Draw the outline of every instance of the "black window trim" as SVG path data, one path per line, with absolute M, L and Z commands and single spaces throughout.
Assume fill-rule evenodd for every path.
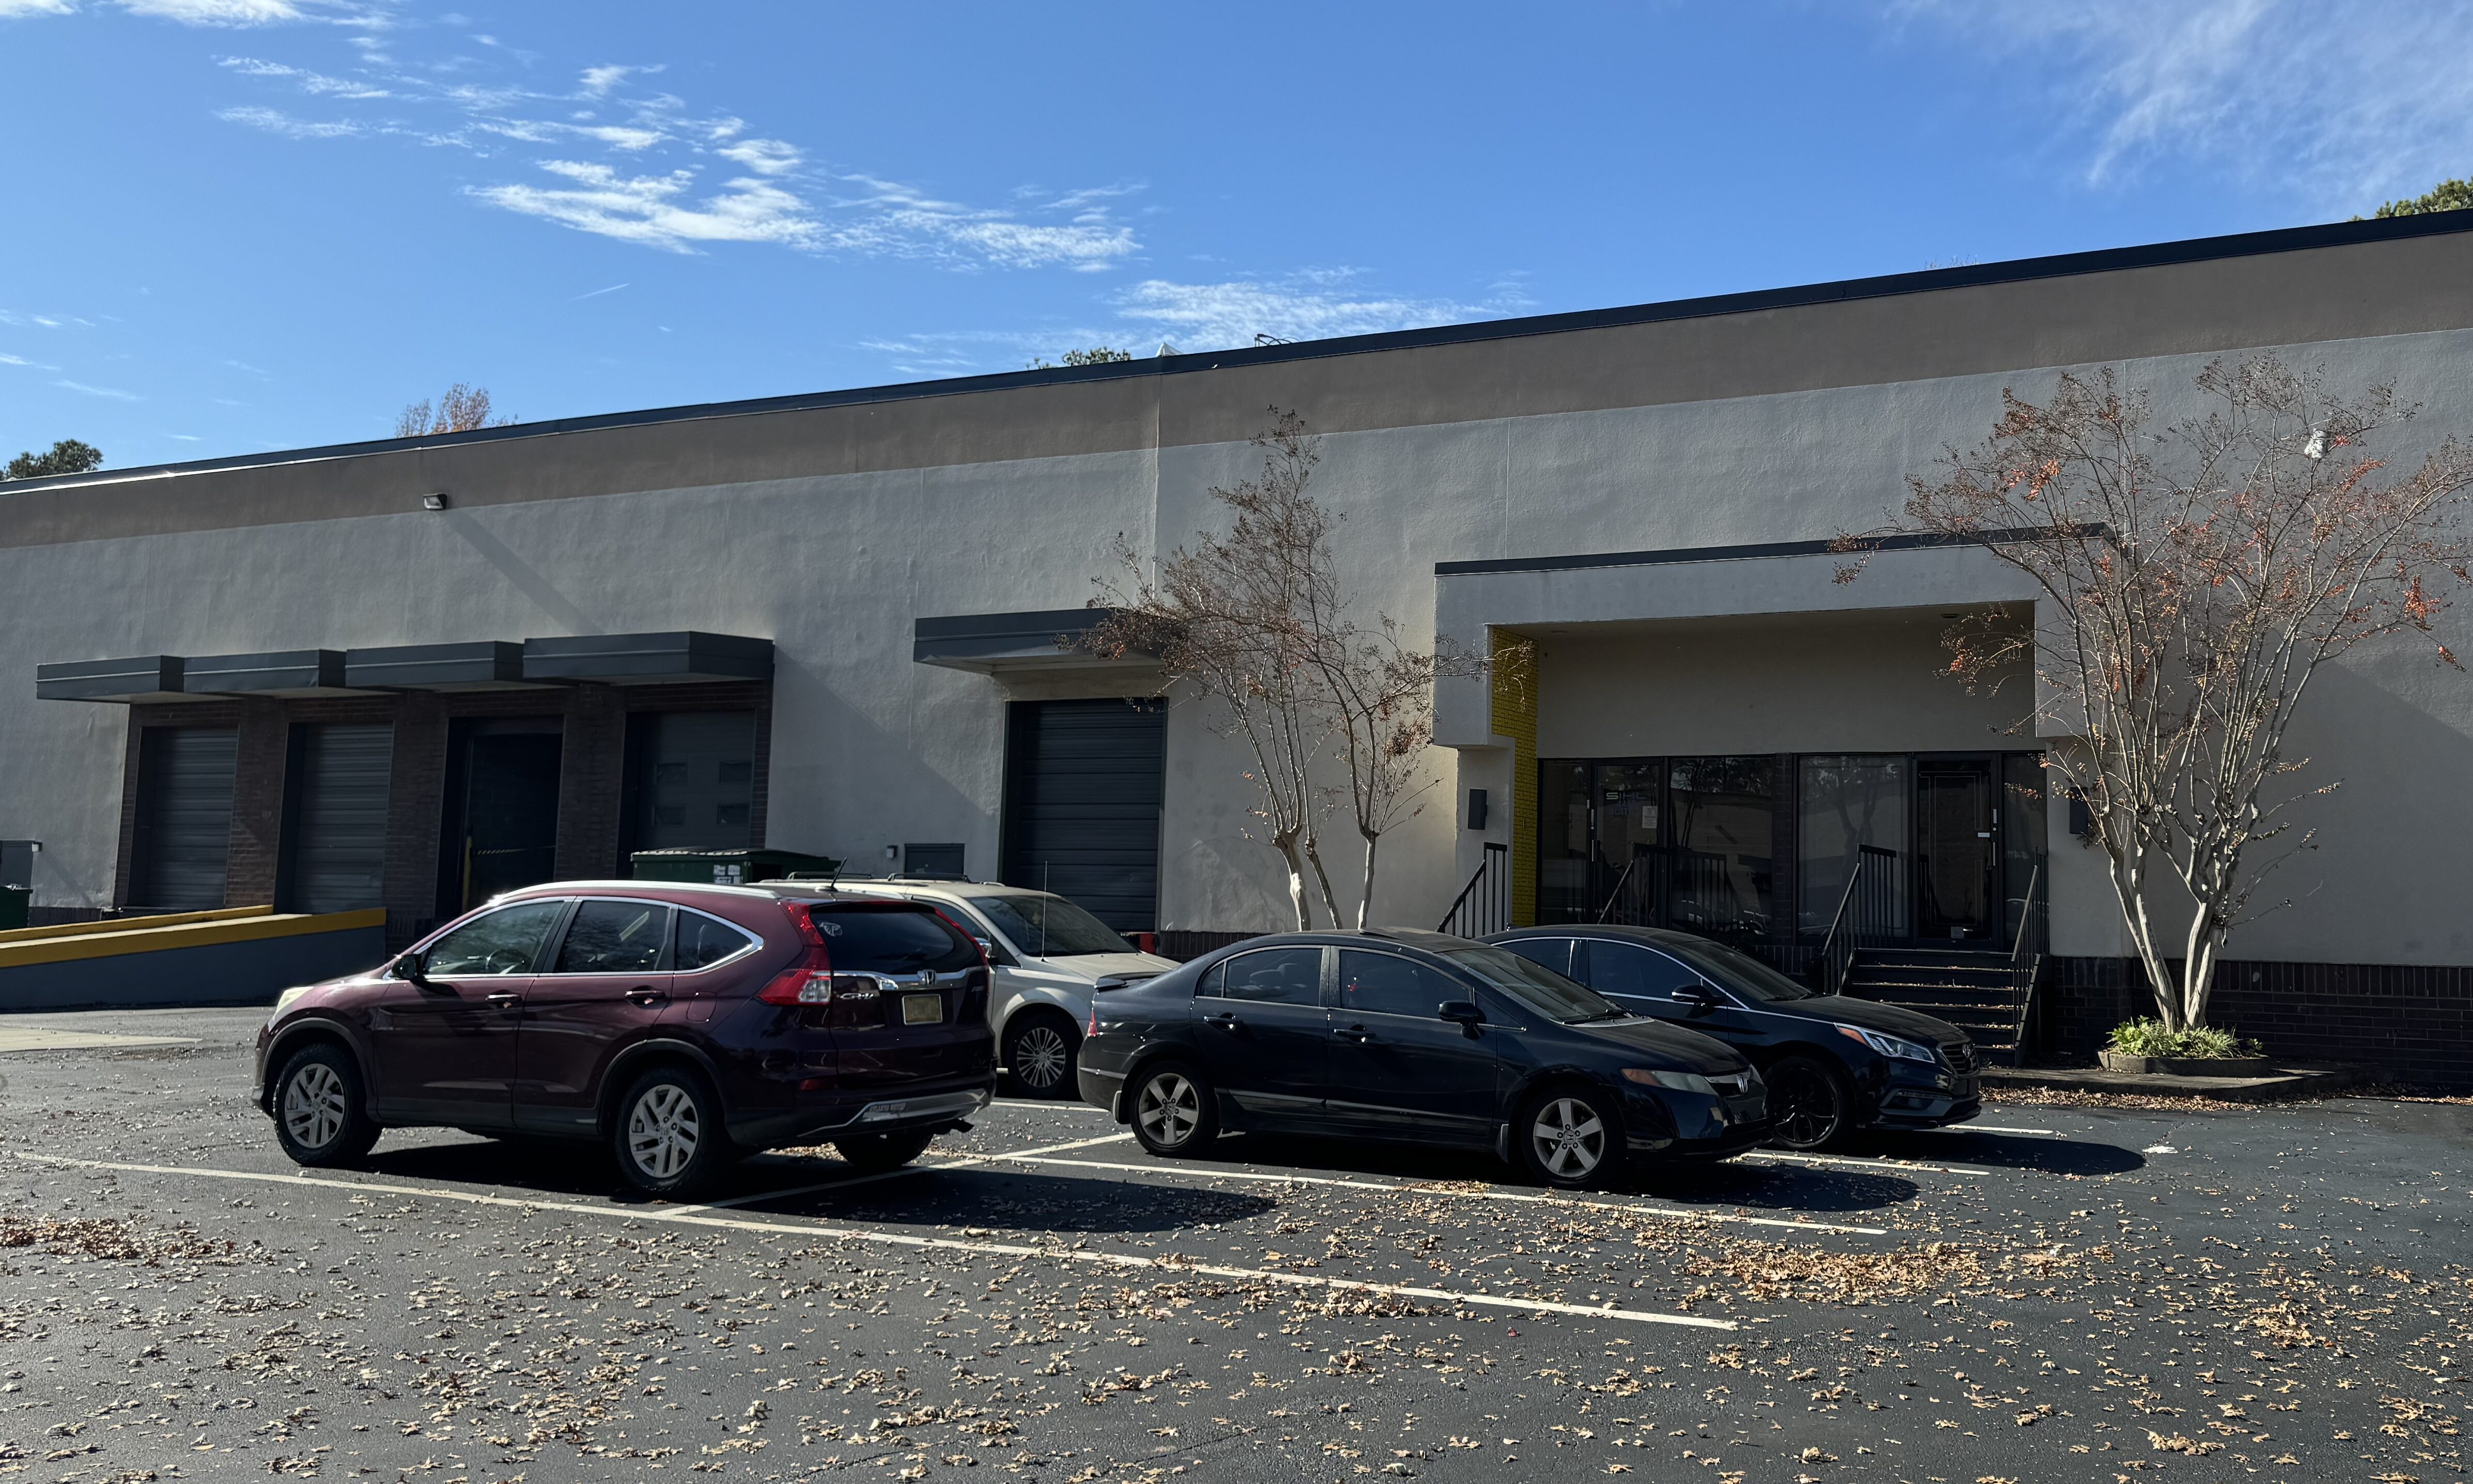
M 562 945 L 578 898 L 528 898 L 517 900 L 492 899 L 470 914 L 446 926 L 420 945 L 424 960 L 439 943 L 455 933 L 474 925 L 485 919 L 503 912 L 548 902 L 560 908 L 537 947 L 529 967 L 517 973 L 505 975 L 442 974 L 434 976 L 447 982 L 541 976 L 540 965 L 545 962 L 554 964 L 556 947 Z
M 1336 986 L 1336 951 L 1329 945 L 1306 944 L 1274 944 L 1229 953 L 1196 978 L 1195 997 L 1256 1004 L 1298 1004 L 1298 1008 L 1333 1009 L 1335 1005 Z M 1225 967 L 1242 958 L 1261 953 L 1307 951 L 1313 951 L 1321 955 L 1317 968 L 1316 999 L 1308 1005 L 1285 1001 L 1240 999 L 1221 993 L 1214 994 L 1205 992 L 1204 985 L 1216 975 L 1222 987 L 1226 982 Z
M 1693 976 L 1697 983 L 1719 996 L 1720 1008 L 1746 1009 L 1741 997 L 1688 961 L 1656 945 L 1624 939 L 1609 939 L 1573 933 L 1574 942 L 1600 943 L 1639 949 L 1656 954 Z M 1621 997 L 1635 999 L 1654 999 L 1659 997 L 1634 994 Z M 1675 1003 L 1670 996 L 1666 996 L 1665 1003 Z M 1604 991 L 1597 991 L 1603 995 L 1609 993 Z
M 671 903 L 675 910 L 669 937 L 664 947 L 664 971 L 688 976 L 702 974 L 733 963 L 762 946 L 761 940 L 752 931 L 737 923 L 684 903 Z M 676 968 L 676 944 L 678 929 L 685 915 L 690 913 L 722 925 L 738 934 L 743 939 L 740 946 L 722 958 L 693 969 L 684 969 Z
M 1405 953 L 1384 948 L 1349 945 L 1333 950 L 1335 954 L 1361 953 L 1393 959 L 1440 976 L 1456 986 L 1474 999 L 1477 988 L 1453 971 Z M 1396 1012 L 1360 1011 L 1346 1005 L 1341 997 L 1344 993 L 1345 980 L 1338 966 L 1340 962 L 1335 956 L 1331 969 L 1332 986 L 1331 1009 L 1335 1015 L 1344 1012 L 1351 1015 L 1406 1019 L 1422 1023 L 1438 1020 L 1440 1017 L 1430 1014 L 1422 1016 Z
M 576 977 L 590 974 L 628 973 L 671 973 L 676 917 L 680 904 L 660 898 L 597 895 L 565 898 L 568 910 L 559 921 L 554 937 L 548 941 L 548 951 L 536 961 L 548 967 L 534 969 L 534 977 L 552 978 Z M 601 969 L 558 971 L 555 967 L 564 948 L 564 942 L 584 903 L 589 901 L 616 901 L 670 908 L 674 913 L 669 929 L 665 932 L 660 956 L 655 967 L 646 969 L 625 970 Z

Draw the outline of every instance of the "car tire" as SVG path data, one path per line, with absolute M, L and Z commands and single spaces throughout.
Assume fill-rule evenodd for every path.
M 630 1185 L 645 1194 L 672 1200 L 688 1200 L 706 1188 L 738 1156 L 728 1136 L 719 1100 L 704 1075 L 683 1064 L 656 1065 L 637 1076 L 614 1105 L 612 1122 L 612 1147 L 621 1173 Z
M 1218 1135 L 1218 1114 L 1215 1093 L 1202 1074 L 1188 1064 L 1169 1061 L 1145 1068 L 1132 1086 L 1128 1102 L 1132 1131 L 1142 1147 L 1154 1155 L 1172 1158 L 1188 1156 L 1209 1145 Z
M 1051 1010 L 1032 1010 L 1016 1016 L 1006 1028 L 1001 1050 L 1011 1090 L 1023 1097 L 1048 1099 L 1077 1096 L 1075 1069 L 1081 1035 L 1068 1017 Z
M 339 1043 L 323 1041 L 300 1049 L 283 1064 L 270 1101 L 278 1139 L 286 1155 L 300 1166 L 328 1167 L 357 1163 L 371 1151 L 382 1128 L 367 1114 L 365 1082 L 353 1055 Z
M 1819 1150 L 1840 1146 L 1855 1127 L 1855 1093 L 1850 1080 L 1837 1068 L 1812 1057 L 1790 1056 L 1774 1063 L 1765 1073 L 1772 1133 L 1768 1141 L 1772 1146 L 1793 1150 Z
M 844 1161 L 862 1174 L 884 1173 L 906 1165 L 923 1154 L 932 1141 L 934 1135 L 926 1130 L 869 1135 L 854 1135 L 834 1140 L 834 1148 Z
M 1622 1128 L 1614 1098 L 1602 1090 L 1572 1085 L 1546 1088 L 1525 1100 L 1511 1129 L 1514 1156 L 1530 1177 L 1548 1185 L 1565 1189 L 1597 1189 L 1612 1182 L 1625 1165 L 1625 1145 Z

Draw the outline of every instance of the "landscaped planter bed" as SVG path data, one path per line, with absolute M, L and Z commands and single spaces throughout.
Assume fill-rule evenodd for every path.
M 2149 1057 L 2105 1049 L 2100 1053 L 2101 1064 L 2109 1071 L 2129 1073 L 2161 1073 L 2181 1076 L 2257 1077 L 2271 1075 L 2275 1069 L 2266 1057 L 2213 1058 Z

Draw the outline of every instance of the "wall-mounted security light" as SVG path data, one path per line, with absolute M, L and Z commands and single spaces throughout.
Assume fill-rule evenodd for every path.
M 447 509 L 449 503 L 447 495 L 442 492 L 426 493 L 422 498 L 422 507 L 425 511 L 438 512 Z

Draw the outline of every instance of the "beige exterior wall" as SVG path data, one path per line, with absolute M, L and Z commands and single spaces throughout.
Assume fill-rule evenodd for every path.
M 2389 378 L 2426 407 L 2422 439 L 2473 427 L 2473 232 L 1579 328 L 1533 329 L 1431 347 L 1311 348 L 959 388 L 897 389 L 827 406 L 723 408 L 623 426 L 519 428 L 447 444 L 316 452 L 260 467 L 115 473 L 0 496 L 0 612 L 18 669 L 0 704 L 0 835 L 43 839 L 46 904 L 101 901 L 109 891 L 126 717 L 119 707 L 31 700 L 36 661 L 695 628 L 777 640 L 770 841 L 869 862 L 900 840 L 964 840 L 974 871 L 995 866 L 1007 698 L 1105 691 L 1122 681 L 1047 676 L 1013 682 L 912 663 L 909 627 L 917 616 L 1071 608 L 1091 598 L 1118 538 L 1156 554 L 1215 520 L 1207 491 L 1258 467 L 1243 439 L 1276 403 L 1329 430 L 1316 493 L 1345 516 L 1338 539 L 1359 608 L 1483 652 L 1498 630 L 1543 640 L 1539 754 L 1993 748 L 2024 699 L 1971 697 L 1937 674 L 1936 613 L 2026 594 L 1977 552 L 1895 553 L 1845 586 L 1825 556 L 1443 576 L 1436 563 L 1823 539 L 1889 518 L 1908 474 L 1990 427 L 2005 387 L 2039 395 L 2060 366 L 2112 361 L 2165 402 L 2217 351 L 2274 346 L 2349 384 Z M 2323 831 L 2275 883 L 2296 902 L 2236 938 L 2237 956 L 2370 963 L 2473 963 L 2473 803 L 2460 785 L 2473 752 L 2473 682 L 2395 647 L 2350 658 L 2312 700 L 2309 778 L 2343 783 L 2308 806 Z M 1278 859 L 1255 838 L 1243 751 L 1217 734 L 1207 705 L 1171 707 L 1162 910 L 1168 927 L 1267 928 L 1286 910 Z M 1376 920 L 1430 926 L 1491 839 L 1509 839 L 1515 777 L 1482 684 L 1446 685 L 1425 809 L 1387 841 Z M 2108 952 L 2111 915 L 2076 847 L 2056 843 L 2055 946 Z M 1465 788 L 1493 794 L 1486 831 L 1459 827 Z M 1333 875 L 1356 875 L 1345 821 L 1332 822 Z M 2450 615 L 2451 643 L 2473 655 L 2472 625 Z

